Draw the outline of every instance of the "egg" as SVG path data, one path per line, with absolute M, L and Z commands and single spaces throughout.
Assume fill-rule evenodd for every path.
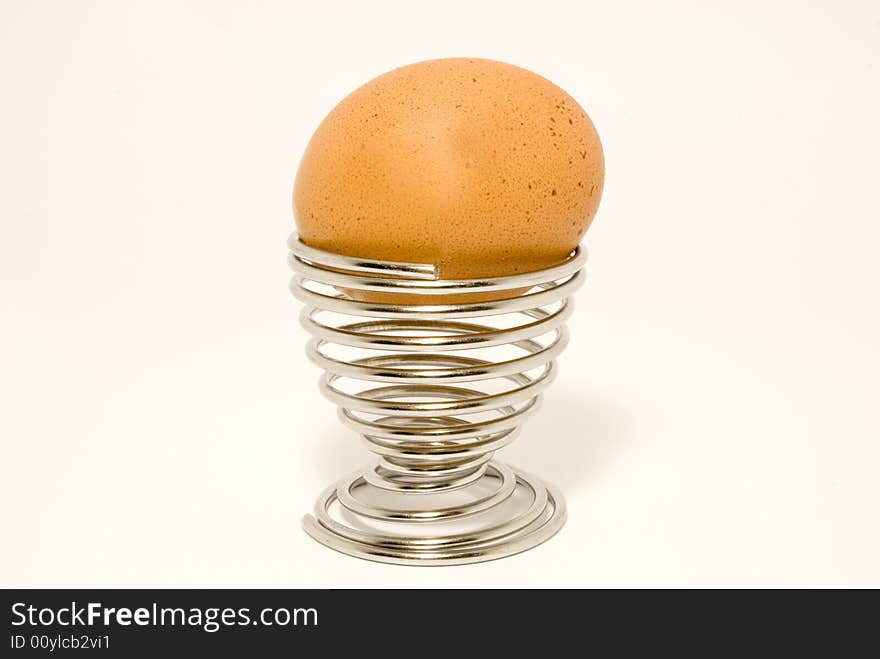
M 373 259 L 435 264 L 442 279 L 493 277 L 543 269 L 561 262 L 581 240 L 595 216 L 604 184 L 604 158 L 599 136 L 587 112 L 561 88 L 531 71 L 509 64 L 485 59 L 452 58 L 426 61 L 399 68 L 375 78 L 347 96 L 326 116 L 308 143 L 297 172 L 292 199 L 299 238 L 309 246 L 339 254 Z

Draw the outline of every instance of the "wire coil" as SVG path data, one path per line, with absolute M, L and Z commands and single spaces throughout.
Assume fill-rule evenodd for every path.
M 378 459 L 371 467 L 327 489 L 316 503 L 314 516 L 304 518 L 304 529 L 323 544 L 353 556 L 394 563 L 431 564 L 477 562 L 516 553 L 546 540 L 564 524 L 565 510 L 561 496 L 532 477 L 492 460 L 493 453 L 514 440 L 524 421 L 536 411 L 542 394 L 556 376 L 556 358 L 569 342 L 565 322 L 572 312 L 571 293 L 582 284 L 585 254 L 578 248 L 560 265 L 540 271 L 487 279 L 441 280 L 433 265 L 367 260 L 329 253 L 306 246 L 294 234 L 289 238 L 292 293 L 305 304 L 299 320 L 312 337 L 307 346 L 308 358 L 326 371 L 319 383 L 323 394 L 338 406 L 340 421 L 360 435 Z M 519 490 L 526 493 L 528 503 L 513 513 L 503 507 Z M 437 529 L 439 524 L 478 519 L 464 529 Z M 363 494 L 369 489 L 397 499 L 393 505 Z M 366 527 L 369 520 L 390 526 L 391 532 Z M 437 501 L 454 493 L 468 492 L 444 504 Z M 414 529 L 430 525 L 430 531 L 417 533 Z M 342 515 L 331 514 L 336 503 Z

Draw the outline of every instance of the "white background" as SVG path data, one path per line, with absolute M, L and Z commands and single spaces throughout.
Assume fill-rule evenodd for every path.
M 876 2 L 486 2 L 33 2 L 0 3 L 0 334 L 0 585 L 565 586 L 880 585 L 880 294 L 880 5 Z M 287 282 L 285 239 L 293 227 L 290 194 L 298 159 L 318 122 L 349 90 L 395 66 L 444 55 L 503 59 L 548 76 L 588 108 L 604 142 L 608 170 L 604 199 L 586 242 L 592 257 L 559 376 L 540 413 L 502 456 L 561 486 L 569 502 L 569 522 L 557 538 L 526 554 L 482 565 L 428 569 L 367 563 L 324 549 L 301 532 L 299 519 L 326 485 L 371 459 L 358 439 L 337 423 L 333 406 L 320 398 Z

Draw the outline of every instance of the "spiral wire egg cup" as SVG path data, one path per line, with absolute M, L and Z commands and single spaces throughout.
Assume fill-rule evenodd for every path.
M 342 256 L 308 247 L 294 234 L 290 238 L 291 291 L 305 305 L 299 320 L 313 336 L 306 347 L 310 360 L 326 371 L 320 381 L 321 392 L 339 407 L 340 421 L 360 435 L 379 461 L 322 492 L 312 515 L 303 518 L 305 532 L 328 547 L 353 556 L 388 563 L 431 565 L 480 562 L 514 554 L 538 545 L 556 533 L 565 522 L 565 502 L 558 492 L 530 476 L 492 459 L 494 452 L 510 443 L 537 408 L 543 392 L 556 376 L 556 359 L 569 341 L 565 323 L 573 308 L 569 296 L 583 283 L 586 256 L 579 247 L 559 266 L 533 272 L 487 279 L 441 280 L 434 265 L 379 261 Z M 427 296 L 454 296 L 454 303 L 426 304 Z M 366 491 L 397 499 L 395 504 L 381 503 Z M 438 496 L 453 500 L 438 504 Z M 413 303 L 400 303 L 411 295 Z

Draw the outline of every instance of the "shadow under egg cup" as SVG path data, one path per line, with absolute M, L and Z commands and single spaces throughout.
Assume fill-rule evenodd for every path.
M 565 323 L 573 309 L 570 295 L 583 283 L 586 254 L 578 247 L 560 265 L 539 271 L 486 279 L 440 280 L 433 265 L 377 261 L 337 255 L 308 247 L 294 234 L 290 238 L 291 291 L 305 305 L 300 320 L 313 337 L 306 346 L 309 359 L 326 371 L 319 383 L 323 394 L 338 406 L 341 421 L 361 436 L 379 461 L 322 492 L 313 514 L 303 518 L 304 529 L 317 541 L 344 554 L 387 563 L 427 565 L 463 564 L 486 561 L 525 551 L 552 537 L 565 523 L 565 502 L 558 492 L 525 473 L 493 460 L 494 452 L 512 442 L 526 419 L 537 410 L 542 394 L 556 376 L 556 359 L 569 341 Z M 395 293 L 395 300 L 410 294 L 419 304 L 370 302 L 352 299 L 352 290 L 360 295 Z M 439 304 L 424 304 L 425 296 L 436 296 Z M 444 303 L 443 296 L 454 296 L 455 303 Z M 480 301 L 466 302 L 468 293 Z

